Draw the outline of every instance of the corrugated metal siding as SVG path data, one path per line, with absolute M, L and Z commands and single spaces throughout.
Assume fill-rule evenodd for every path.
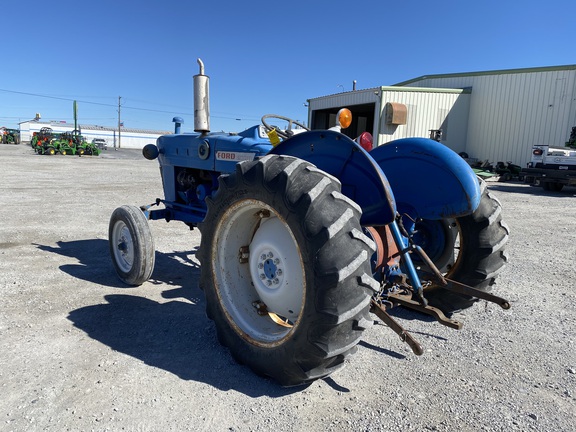
M 576 125 L 576 71 L 572 69 L 559 70 L 533 71 L 484 75 L 479 75 L 430 78 L 410 83 L 411 87 L 472 88 L 466 152 L 472 157 L 492 162 L 503 161 L 511 161 L 522 166 L 529 160 L 532 146 L 545 143 L 554 146 L 563 146 L 569 135 L 572 127 Z
M 412 91 L 392 90 L 388 87 L 384 87 L 382 93 L 382 99 L 380 115 L 380 124 L 377 142 L 379 145 L 396 139 L 412 137 L 429 137 L 431 129 L 443 129 L 442 143 L 457 152 L 464 151 L 466 147 L 466 127 L 470 94 L 459 92 Z M 386 125 L 385 120 L 385 107 L 387 102 L 397 102 L 407 106 L 408 116 L 406 125 Z

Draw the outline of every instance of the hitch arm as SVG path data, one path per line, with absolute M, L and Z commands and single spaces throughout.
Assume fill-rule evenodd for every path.
M 407 343 L 411 348 L 414 354 L 418 355 L 422 355 L 424 351 L 421 345 L 413 338 L 411 334 L 407 331 L 393 318 L 387 313 L 385 306 L 384 306 L 373 299 L 371 301 L 370 311 L 380 318 L 381 320 L 397 334 L 399 335 L 401 340 Z
M 504 309 L 510 309 L 510 303 L 503 298 L 499 297 L 487 292 L 476 289 L 456 281 L 450 279 L 444 278 L 447 284 L 442 286 L 442 288 L 459 294 L 469 295 L 478 298 L 491 302 L 495 303 L 499 305 Z
M 388 294 L 387 299 L 394 304 L 406 307 L 434 317 L 439 323 L 451 328 L 458 330 L 462 328 L 463 324 L 459 321 L 448 318 L 440 309 L 430 306 L 424 306 L 418 302 L 407 298 L 405 296 L 394 294 Z
M 420 246 L 415 246 L 414 249 L 432 272 L 431 276 L 440 284 L 443 289 L 459 294 L 467 295 L 488 301 L 499 305 L 506 310 L 511 308 L 510 303 L 505 299 L 484 291 L 477 289 L 456 281 L 444 277 Z

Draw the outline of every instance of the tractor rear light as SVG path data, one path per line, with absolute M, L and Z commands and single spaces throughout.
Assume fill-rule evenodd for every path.
M 362 148 L 368 152 L 372 150 L 373 146 L 373 139 L 372 135 L 368 132 L 363 132 L 356 140 L 356 141 Z
M 543 150 L 539 148 L 537 148 L 533 150 L 533 155 L 537 156 L 541 156 L 543 154 Z
M 350 110 L 346 108 L 343 108 L 338 111 L 337 116 L 337 124 L 343 129 L 345 129 L 349 127 L 352 121 L 352 114 Z

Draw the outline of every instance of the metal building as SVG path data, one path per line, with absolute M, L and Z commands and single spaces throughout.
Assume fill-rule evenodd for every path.
M 118 129 L 107 127 L 92 125 L 78 125 L 82 135 L 90 142 L 95 138 L 100 138 L 105 139 L 109 148 L 141 149 L 147 144 L 154 144 L 159 136 L 173 133 L 168 131 L 158 131 L 127 128 L 121 128 L 119 133 Z M 21 140 L 23 142 L 30 142 L 34 132 L 39 132 L 41 128 L 48 127 L 52 129 L 54 133 L 72 132 L 75 129 L 73 124 L 57 122 L 46 122 L 31 120 L 19 124 Z
M 437 125 L 428 129 L 443 129 L 442 142 L 458 152 L 464 151 L 472 158 L 493 162 L 510 161 L 522 166 L 529 160 L 532 146 L 536 144 L 546 144 L 563 147 L 568 138 L 572 127 L 576 126 L 576 65 L 561 66 L 424 76 L 403 82 L 391 87 L 382 87 L 382 99 L 373 114 L 375 143 L 381 144 L 402 135 L 428 136 L 425 125 Z M 382 123 L 382 103 L 400 102 L 406 105 L 407 115 L 405 127 L 397 129 L 393 135 L 386 134 L 386 129 L 378 128 L 378 122 Z M 331 107 L 337 109 L 336 102 L 343 106 L 350 104 L 354 113 L 355 96 L 350 92 L 309 100 L 309 122 L 313 126 L 318 111 L 325 111 Z M 453 104 L 431 96 L 428 91 L 461 91 L 462 95 Z M 402 102 L 398 94 L 383 92 L 394 88 L 416 93 L 418 97 Z M 439 124 L 446 109 L 448 121 Z M 454 139 L 462 140 L 455 144 Z M 377 89 L 369 89 L 374 93 Z
M 453 89 L 384 87 L 341 93 L 308 100 L 309 106 L 309 123 L 312 129 L 324 129 L 334 125 L 337 112 L 341 107 L 348 107 L 353 113 L 353 122 L 350 128 L 343 131 L 353 139 L 365 131 L 372 133 L 375 145 L 380 145 L 393 140 L 408 137 L 429 137 L 434 130 L 442 130 L 442 142 L 457 152 L 465 151 L 466 128 L 470 95 L 468 90 Z

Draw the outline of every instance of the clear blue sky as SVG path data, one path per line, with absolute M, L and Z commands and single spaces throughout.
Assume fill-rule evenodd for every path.
M 288 2 L 197 0 L 147 1 L 119 0 L 80 1 L 76 0 L 3 0 L 0 11 L 2 25 L 0 33 L 0 126 L 16 127 L 18 122 L 32 119 L 38 111 L 44 120 L 73 121 L 72 101 L 77 99 L 79 123 L 112 126 L 117 124 L 118 96 L 122 97 L 122 119 L 126 127 L 172 131 L 174 115 L 184 117 L 183 131 L 193 130 L 193 97 L 192 76 L 198 73 L 197 58 L 202 58 L 210 79 L 212 130 L 240 131 L 258 122 L 263 114 L 276 113 L 302 120 L 307 118 L 306 99 L 351 90 L 354 79 L 358 89 L 393 84 L 423 75 L 576 64 L 576 4 L 575 0 L 521 1 L 414 0 L 390 1 L 293 0 Z

